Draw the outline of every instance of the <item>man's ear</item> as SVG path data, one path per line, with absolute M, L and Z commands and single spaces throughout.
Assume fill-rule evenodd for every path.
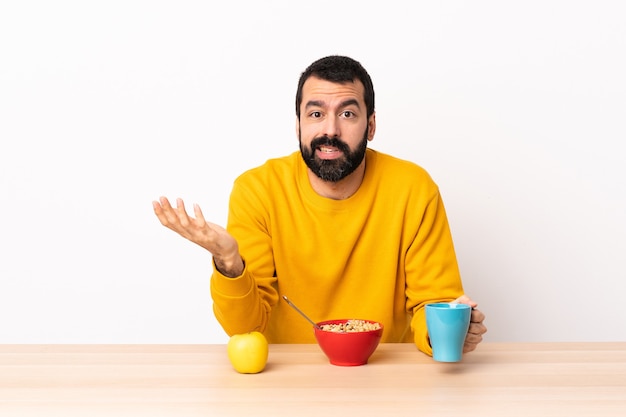
M 295 125 L 296 131 L 296 137 L 299 142 L 300 134 L 300 127 L 299 118 L 300 117 L 296 116 L 296 121 Z
M 376 116 L 375 112 L 369 117 L 368 124 L 368 141 L 372 141 L 374 137 L 376 129 L 376 121 L 375 116 Z

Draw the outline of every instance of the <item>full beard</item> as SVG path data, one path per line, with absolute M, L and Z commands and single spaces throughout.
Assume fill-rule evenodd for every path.
M 354 151 L 340 138 L 331 138 L 327 136 L 318 137 L 312 140 L 309 148 L 302 145 L 301 137 L 299 138 L 301 154 L 308 168 L 318 177 L 324 181 L 335 183 L 345 178 L 355 171 L 364 159 L 367 147 L 368 128 L 366 128 L 363 138 Z M 335 147 L 343 153 L 342 157 L 330 160 L 321 159 L 317 156 L 315 151 L 320 147 L 325 145 Z

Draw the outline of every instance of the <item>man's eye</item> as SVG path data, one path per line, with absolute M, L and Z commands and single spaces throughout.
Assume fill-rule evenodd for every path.
M 321 116 L 321 112 L 317 111 L 315 111 L 311 113 L 311 117 L 316 118 L 320 118 Z
M 347 111 L 347 110 L 342 112 L 342 117 L 347 118 L 349 118 L 354 117 L 354 113 L 351 111 Z

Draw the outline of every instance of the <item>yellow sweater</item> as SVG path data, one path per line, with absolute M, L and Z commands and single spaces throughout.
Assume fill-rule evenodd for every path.
M 315 321 L 349 318 L 376 320 L 384 324 L 383 342 L 414 342 L 424 353 L 433 354 L 426 335 L 425 303 L 452 300 L 464 294 L 445 210 L 437 187 L 427 172 L 415 164 L 367 149 L 364 182 L 354 195 L 344 200 L 333 200 L 316 195 L 308 180 L 306 167 L 298 151 L 283 158 L 269 160 L 263 165 L 243 173 L 234 183 L 230 201 L 227 229 L 237 240 L 246 267 L 241 277 L 227 278 L 214 268 L 211 283 L 215 316 L 228 335 L 257 330 L 263 332 L 270 343 L 315 343 L 312 326 L 281 298 L 284 294 Z

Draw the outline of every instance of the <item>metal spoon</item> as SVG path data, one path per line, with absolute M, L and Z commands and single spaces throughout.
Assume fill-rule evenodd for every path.
M 288 296 L 283 295 L 283 299 L 293 308 L 303 317 L 313 325 L 316 329 L 321 330 L 321 328 L 313 321 L 306 315 L 296 306 L 286 297 Z

